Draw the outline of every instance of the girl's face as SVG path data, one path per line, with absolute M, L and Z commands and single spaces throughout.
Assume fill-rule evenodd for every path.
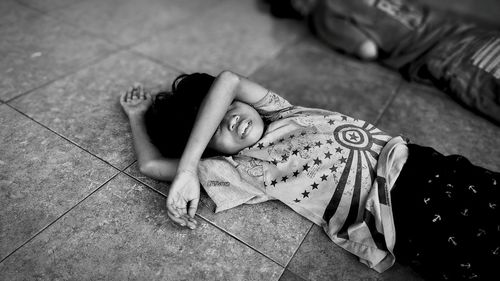
M 256 110 L 248 104 L 238 101 L 234 101 L 230 106 L 219 126 L 208 145 L 208 147 L 224 154 L 235 154 L 243 149 L 253 145 L 259 141 L 264 131 L 264 124 L 262 119 Z

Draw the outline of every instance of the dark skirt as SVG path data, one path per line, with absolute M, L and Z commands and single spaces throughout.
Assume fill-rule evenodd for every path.
M 500 264 L 500 205 L 499 201 L 500 174 L 473 165 L 466 158 L 457 155 L 445 156 L 430 148 L 409 144 L 409 157 L 391 193 L 396 232 L 395 256 L 397 261 L 403 264 L 408 264 L 425 277 L 431 280 L 496 280 Z

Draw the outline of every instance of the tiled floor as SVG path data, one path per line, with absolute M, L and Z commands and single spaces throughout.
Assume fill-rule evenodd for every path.
M 437 90 L 405 82 L 397 74 L 374 63 L 362 63 L 333 52 L 308 34 L 306 27 L 297 22 L 272 19 L 262 5 L 251 0 L 0 0 L 0 188 L 0 280 L 402 280 L 421 280 L 411 269 L 399 265 L 380 275 L 362 265 L 352 256 L 330 242 L 322 230 L 278 202 L 244 206 L 217 214 L 213 214 L 211 202 L 204 198 L 198 212 L 200 227 L 194 231 L 179 228 L 170 222 L 165 212 L 164 203 L 169 185 L 140 176 L 136 166 L 127 121 L 118 104 L 118 95 L 135 80 L 151 86 L 166 86 L 181 72 L 204 71 L 214 74 L 223 69 L 230 69 L 248 76 L 281 94 L 294 103 L 314 107 L 325 107 L 367 120 L 394 134 L 403 134 L 422 144 L 434 146 L 444 153 L 462 153 L 475 163 L 494 170 L 500 171 L 500 128 L 468 111 Z M 498 25 L 500 5 L 493 1 L 454 0 L 451 9 Z

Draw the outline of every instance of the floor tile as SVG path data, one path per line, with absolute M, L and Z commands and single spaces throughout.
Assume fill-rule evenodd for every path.
M 25 5 L 42 11 L 49 12 L 58 9 L 70 6 L 71 5 L 79 2 L 88 1 L 86 0 L 15 0 Z
M 499 127 L 470 111 L 445 94 L 433 88 L 410 83 L 404 86 L 387 111 L 380 120 L 379 127 L 394 134 L 402 134 L 409 138 L 414 143 L 433 147 L 440 152 L 446 154 L 459 154 L 466 157 L 475 164 L 500 172 L 500 132 Z
M 102 40 L 92 37 L 88 34 L 66 24 L 57 21 L 36 11 L 11 1 L 7 0 L 0 3 L 0 11 L 6 11 L 0 19 L 0 54 L 0 96 L 0 100 L 7 100 L 77 69 L 88 63 L 108 54 L 115 48 Z
M 364 63 L 337 53 L 314 39 L 307 37 L 298 44 L 286 48 L 279 56 L 256 71 L 251 77 L 258 82 L 285 97 L 294 104 L 309 107 L 321 108 L 339 112 L 371 122 L 375 121 L 394 93 L 401 80 L 398 74 L 373 63 Z
M 307 233 L 312 223 L 302 217 L 280 202 L 276 201 L 262 203 L 254 205 L 244 205 L 215 214 L 215 206 L 205 193 L 201 199 L 197 213 L 201 216 L 259 251 L 269 257 L 283 266 L 287 264 L 297 249 Z M 153 187 L 157 190 L 164 194 L 168 194 L 169 183 L 162 183 L 148 178 L 141 175 L 138 170 L 135 163 L 126 172 Z
M 169 85 L 178 74 L 146 59 L 126 52 L 122 52 L 106 59 L 94 65 L 13 101 L 12 105 L 48 127 L 65 136 L 89 151 L 121 169 L 132 163 L 135 158 L 133 154 L 132 143 L 128 121 L 119 104 L 119 98 L 122 92 L 135 82 L 141 82 L 146 86 Z
M 174 66 L 186 72 L 205 72 L 216 74 L 223 70 L 228 69 L 247 76 L 267 60 L 275 56 L 283 47 L 299 37 L 304 28 L 301 24 L 285 20 L 279 21 L 272 18 L 268 12 L 259 9 L 257 1 L 246 0 L 244 1 L 228 1 L 224 4 L 206 13 L 194 20 L 178 26 L 166 32 L 159 34 L 137 46 L 135 50 L 143 53 Z
M 108 165 L 80 149 L 12 109 L 6 105 L 0 105 L 0 171 L 0 260 L 6 256 L 63 213 L 96 189 L 117 172 Z
M 288 270 L 285 270 L 281 277 L 280 277 L 279 281 L 304 281 L 306 280 L 301 277 Z
M 6 280 L 31 280 L 36 278 L 46 280 L 64 279 L 93 280 L 257 280 L 277 280 L 282 273 L 283 268 L 211 225 L 201 220 L 199 227 L 195 230 L 181 229 L 170 222 L 164 209 L 164 197 L 145 187 L 134 180 L 122 174 L 114 179 L 13 255 L 0 264 L 0 275 Z
M 143 40 L 145 38 L 173 25 L 182 20 L 188 19 L 219 3 L 224 0 L 192 0 L 188 1 L 176 0 L 87 0 L 56 11 L 51 14 L 67 22 L 71 22 L 81 28 L 102 36 L 120 45 L 128 45 Z
M 359 262 L 357 258 L 333 243 L 320 227 L 314 226 L 308 235 L 290 263 L 287 269 L 307 280 L 313 280 L 318 281 L 325 280 L 341 280 L 345 281 L 352 280 L 405 280 L 409 281 L 414 280 L 423 280 L 409 269 L 398 265 L 381 274 L 378 273 Z

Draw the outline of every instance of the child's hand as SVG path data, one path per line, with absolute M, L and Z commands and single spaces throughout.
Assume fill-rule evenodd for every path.
M 152 103 L 152 97 L 149 92 L 145 91 L 141 84 L 135 84 L 134 86 L 129 88 L 126 92 L 122 94 L 120 101 L 121 106 L 129 118 L 132 118 L 138 116 L 143 116 L 148 109 Z
M 182 226 L 186 226 L 192 229 L 196 228 L 197 224 L 196 220 L 194 218 L 198 205 L 200 196 L 200 185 L 198 177 L 195 173 L 188 171 L 181 171 L 176 176 L 170 188 L 166 203 L 168 212 L 168 215 L 173 221 Z

